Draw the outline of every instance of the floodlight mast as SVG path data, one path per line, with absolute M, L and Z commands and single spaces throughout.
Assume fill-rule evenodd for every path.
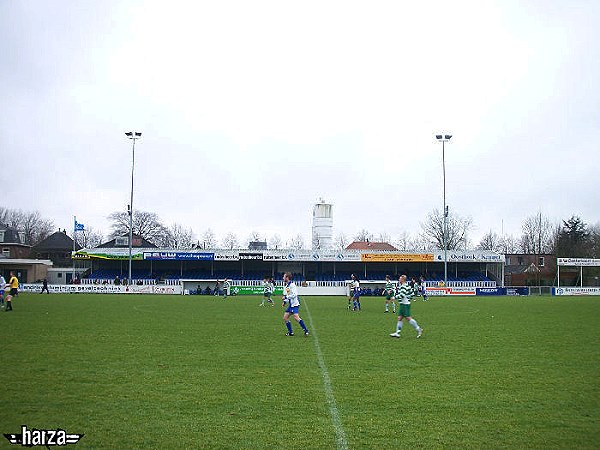
M 436 139 L 442 143 L 442 154 L 443 176 L 443 236 L 444 258 L 444 287 L 447 287 L 448 282 L 447 277 L 447 252 L 448 242 L 447 229 L 448 207 L 446 204 L 446 185 L 445 162 L 445 142 L 449 142 L 453 135 L 447 134 L 436 134 Z
M 132 146 L 132 157 L 131 180 L 131 187 L 130 204 L 128 205 L 129 223 L 129 237 L 128 241 L 129 253 L 128 264 L 128 286 L 132 286 L 132 253 L 133 221 L 132 222 L 133 209 L 134 178 L 135 152 L 135 144 L 136 140 L 141 138 L 142 134 L 141 132 L 131 131 L 124 134 L 133 141 Z

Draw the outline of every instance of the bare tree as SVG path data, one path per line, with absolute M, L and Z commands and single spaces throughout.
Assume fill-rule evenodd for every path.
M 373 234 L 367 230 L 365 229 L 361 229 L 354 238 L 354 240 L 358 242 L 362 242 L 373 241 Z
M 506 254 L 511 254 L 519 252 L 519 242 L 512 235 L 508 235 L 501 238 L 501 253 Z
M 275 234 L 269 239 L 268 240 L 268 247 L 272 249 L 280 249 L 282 246 L 282 240 L 279 234 Z
M 290 244 L 290 248 L 297 250 L 304 249 L 304 240 L 301 234 L 298 234 L 297 236 L 291 239 Z
M 469 244 L 469 233 L 473 227 L 473 223 L 471 217 L 463 217 L 453 213 L 449 213 L 446 220 L 447 224 L 447 249 L 452 250 L 462 250 L 467 248 Z M 440 249 L 444 249 L 444 217 L 439 209 L 435 209 L 428 214 L 426 223 L 421 223 L 422 231 L 420 237 L 430 246 Z
M 335 249 L 344 250 L 348 246 L 350 242 L 348 240 L 346 236 L 343 232 L 339 232 L 341 233 L 338 233 L 334 241 L 334 247 Z
M 160 245 L 166 248 L 179 249 L 191 249 L 194 245 L 194 236 L 193 232 L 191 228 L 187 229 L 183 226 L 179 224 L 175 223 L 167 228 L 167 232 L 164 239 Z
M 494 231 L 490 230 L 489 232 L 484 235 L 481 239 L 479 244 L 477 245 L 477 249 L 483 250 L 487 250 L 497 252 L 502 252 L 502 238 Z
M 538 213 L 525 219 L 522 225 L 522 233 L 520 241 L 520 249 L 522 253 L 538 255 L 548 253 L 552 250 L 552 236 L 554 227 L 549 219 L 538 212 Z
M 227 249 L 232 249 L 239 248 L 239 244 L 237 236 L 232 232 L 231 232 L 227 234 L 223 240 L 223 247 Z
M 415 243 L 411 238 L 409 234 L 404 230 L 393 243 L 399 251 L 409 251 L 417 249 Z
M 590 252 L 592 258 L 600 258 L 600 223 L 594 225 L 589 227 L 590 237 L 589 236 L 591 247 Z
M 159 246 L 168 240 L 168 230 L 162 223 L 160 219 L 156 213 L 141 211 L 134 211 L 133 216 L 133 233 Z M 107 218 L 112 222 L 111 227 L 112 231 L 111 238 L 125 235 L 129 233 L 129 216 L 128 212 L 113 212 Z
M 390 235 L 387 232 L 383 231 L 385 232 L 380 232 L 378 236 L 377 235 L 377 239 L 379 242 L 383 242 L 390 243 L 391 239 Z
M 31 245 L 35 245 L 50 235 L 54 231 L 55 227 L 54 223 L 50 220 L 42 217 L 39 211 L 26 211 L 0 207 L 0 223 L 3 223 L 20 232 L 24 233 L 24 244 Z
M 218 242 L 215 234 L 211 228 L 209 228 L 204 232 L 203 237 L 203 247 L 206 248 L 214 248 L 217 246 L 217 242 Z
M 78 245 L 84 248 L 93 248 L 103 243 L 104 237 L 102 233 L 87 225 L 83 230 L 78 231 L 74 233 L 74 239 Z

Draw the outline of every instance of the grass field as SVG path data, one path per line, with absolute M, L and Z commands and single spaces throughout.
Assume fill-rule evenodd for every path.
M 311 448 L 424 448 L 486 448 L 600 449 L 600 297 L 495 297 L 434 299 L 413 304 L 413 315 L 426 330 L 421 340 L 407 323 L 399 340 L 388 336 L 395 328 L 395 316 L 383 313 L 382 298 L 364 298 L 362 313 L 347 312 L 345 298 L 304 297 L 300 315 L 314 324 L 312 336 L 305 338 L 295 323 L 296 337 L 285 337 L 281 306 L 258 308 L 258 297 L 221 298 L 180 296 L 52 295 L 22 294 L 14 302 L 14 312 L 0 312 L 0 433 L 19 433 L 21 425 L 86 434 L 75 448 Z M 14 448 L 0 435 L 0 448 Z M 332 412 L 340 417 L 337 427 L 332 420 Z

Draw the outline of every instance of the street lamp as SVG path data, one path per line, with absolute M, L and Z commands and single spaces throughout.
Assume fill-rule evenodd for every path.
M 447 287 L 447 226 L 448 208 L 446 204 L 446 187 L 445 164 L 445 142 L 449 142 L 453 135 L 447 134 L 437 134 L 436 137 L 437 141 L 442 143 L 442 152 L 443 174 L 443 212 L 444 216 L 443 223 L 443 235 L 444 257 L 444 286 Z
M 128 286 L 132 286 L 132 238 L 133 234 L 132 232 L 133 222 L 132 223 L 133 206 L 134 175 L 135 153 L 135 143 L 137 139 L 141 138 L 142 133 L 140 132 L 131 131 L 124 134 L 133 141 L 132 150 L 132 157 L 131 180 L 131 192 L 130 203 L 128 207 L 129 221 L 129 256 L 128 279 Z

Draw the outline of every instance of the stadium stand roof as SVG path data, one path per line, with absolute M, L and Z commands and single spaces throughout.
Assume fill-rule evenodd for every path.
M 355 241 L 346 247 L 346 250 L 367 250 L 372 251 L 370 250 L 385 251 L 395 251 L 399 250 L 390 244 L 385 242 Z

